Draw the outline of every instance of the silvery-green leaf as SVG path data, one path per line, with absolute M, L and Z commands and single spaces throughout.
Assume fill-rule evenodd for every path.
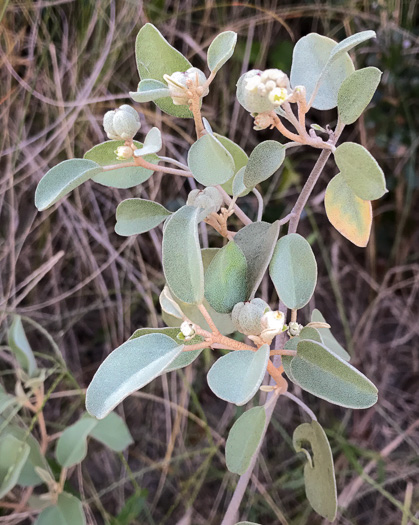
M 100 442 L 115 452 L 121 452 L 134 442 L 132 437 L 124 420 L 114 412 L 112 412 L 103 419 L 99 421 L 95 419 L 95 425 L 89 433 L 90 437 Z M 91 417 L 86 414 L 86 419 L 91 419 Z
M 261 182 L 267 179 L 277 171 L 285 159 L 285 149 L 283 145 L 276 141 L 268 140 L 257 145 L 250 155 L 245 171 L 243 181 L 247 188 L 253 188 Z
M 374 158 L 362 145 L 350 142 L 345 142 L 338 147 L 334 153 L 336 163 L 344 180 L 354 193 L 358 197 L 366 201 L 380 199 L 387 191 L 384 173 Z
M 356 46 L 365 41 L 376 37 L 376 32 L 372 30 L 368 30 L 357 33 L 346 38 L 336 45 L 332 50 L 330 54 L 330 59 L 332 62 L 355 47 Z
M 90 418 L 83 418 L 65 429 L 59 438 L 56 447 L 56 458 L 60 465 L 65 468 L 69 468 L 83 461 L 87 454 L 87 439 L 90 433 L 98 423 L 98 419 Z
M 181 309 L 172 296 L 168 287 L 165 286 L 160 295 L 159 300 L 162 311 L 178 319 L 183 320 L 183 315 Z
M 230 313 L 236 303 L 246 300 L 247 284 L 246 278 L 247 274 L 247 265 L 245 256 L 239 246 L 232 240 L 221 249 L 220 249 L 211 262 L 205 273 L 205 297 L 213 308 L 220 313 Z
M 272 224 L 260 221 L 252 223 L 242 228 L 234 237 L 234 241 L 241 249 L 247 261 L 247 299 L 249 300 L 253 298 L 257 290 L 270 263 L 278 236 L 280 227 L 277 221 Z
M 169 97 L 170 95 L 170 90 L 166 84 L 157 80 L 151 79 L 144 79 L 139 82 L 138 87 L 136 92 L 129 92 L 130 97 L 135 101 L 139 103 L 143 103 Z
M 86 525 L 86 522 L 81 501 L 77 498 L 69 493 L 63 492 L 59 496 L 56 504 L 48 507 L 41 512 L 36 520 L 35 525 Z
M 160 151 L 162 147 L 162 139 L 160 130 L 156 127 L 153 127 L 147 134 L 145 138 L 143 147 L 138 149 L 133 152 L 136 157 L 144 157 L 147 155 L 154 154 Z
M 100 173 L 102 169 L 97 163 L 86 159 L 71 159 L 62 162 L 55 166 L 47 172 L 39 182 L 35 192 L 35 205 L 40 212 L 50 207 L 63 197 L 82 184 Z
M 235 404 L 239 406 L 246 404 L 257 392 L 263 380 L 266 370 L 269 358 L 270 349 L 268 345 L 264 344 L 255 352 L 248 350 L 233 351 L 225 355 L 217 360 L 208 372 L 207 379 L 209 386 L 216 396 L 224 400 Z
M 251 189 L 247 188 L 244 184 L 244 176 L 246 168 L 244 165 L 238 172 L 237 172 L 233 178 L 232 186 L 231 188 L 231 192 L 234 197 L 241 197 L 246 195 L 250 193 Z
M 255 522 L 242 521 L 236 524 L 237 525 L 261 525 L 256 523 Z
M 264 407 L 259 406 L 250 409 L 242 414 L 232 427 L 227 438 L 225 451 L 227 468 L 231 472 L 241 475 L 246 471 L 250 464 L 253 455 L 257 452 L 263 433 L 266 421 L 266 413 Z
M 8 394 L 5 392 L 0 388 L 0 415 L 4 412 L 9 408 L 19 403 L 16 397 Z
M 296 382 L 305 390 L 316 396 L 338 405 L 349 408 L 367 408 L 377 403 L 377 389 L 373 383 L 354 367 L 335 354 L 320 343 L 309 340 L 301 340 L 297 346 L 297 355 L 291 360 L 291 373 Z
M 138 198 L 132 198 L 123 201 L 119 204 L 116 210 L 116 219 L 115 232 L 122 236 L 127 236 L 139 234 L 149 231 L 157 226 L 167 219 L 171 214 L 167 209 L 158 203 Z
M 330 350 L 337 355 L 346 361 L 350 361 L 350 356 L 348 353 L 340 344 L 335 338 L 329 328 L 317 328 L 323 340 L 324 345 Z M 311 322 L 321 322 L 325 324 L 326 320 L 318 309 L 314 309 L 311 315 Z
M 317 266 L 315 258 L 309 243 L 299 234 L 292 233 L 281 238 L 276 245 L 269 269 L 271 278 L 274 284 L 279 297 L 288 308 L 295 309 L 301 308 L 307 304 L 312 296 L 317 282 Z
M 316 342 L 323 343 L 323 341 L 318 329 L 311 327 L 306 327 L 301 330 L 300 335 L 291 338 L 285 343 L 284 348 L 288 350 L 292 350 L 297 351 L 297 346 L 300 341 L 304 339 L 309 339 Z M 291 362 L 294 357 L 285 355 L 281 357 L 281 363 L 283 366 L 286 374 L 290 380 L 296 384 L 299 384 L 295 379 L 292 374 L 291 367 Z
M 32 350 L 26 336 L 20 316 L 14 316 L 12 323 L 8 332 L 8 344 L 22 369 L 31 377 L 37 372 L 37 364 Z
M 198 219 L 199 209 L 191 206 L 184 206 L 177 211 L 167 220 L 163 236 L 162 251 L 163 271 L 170 290 L 175 297 L 184 302 L 191 304 L 200 304 L 204 297 L 204 274 L 198 234 Z
M 320 110 L 333 109 L 337 104 L 337 98 L 339 89 L 343 81 L 355 70 L 352 61 L 347 53 L 340 54 L 335 57 L 333 63 L 329 62 L 332 51 L 337 45 L 335 41 L 327 37 L 315 33 L 311 33 L 299 39 L 294 48 L 290 79 L 293 88 L 299 85 L 305 86 L 307 94 L 307 99 L 309 101 L 319 80 L 321 81 L 319 89 L 313 103 L 313 107 Z
M 232 187 L 235 176 L 243 167 L 245 167 L 248 161 L 248 157 L 244 150 L 238 145 L 228 138 L 218 134 L 214 133 L 215 139 L 216 137 L 232 156 L 234 163 L 234 171 L 235 175 L 221 186 L 229 195 L 233 195 L 233 189 Z M 244 195 L 247 195 L 250 191 L 248 189 Z
M 171 46 L 158 30 L 152 24 L 146 23 L 140 30 L 137 36 L 135 45 L 136 53 L 137 68 L 141 79 L 152 79 L 164 82 L 163 74 L 170 75 L 175 72 L 184 72 L 192 67 L 189 61 L 179 52 L 175 48 Z M 187 106 L 183 105 L 178 106 L 173 104 L 171 97 L 158 99 L 156 103 L 164 112 L 177 117 L 189 118 L 193 117 Z
M 208 120 L 204 117 L 202 117 L 202 122 L 206 131 L 210 134 L 213 134 L 212 128 Z
M 191 147 L 188 153 L 188 165 L 196 180 L 205 186 L 212 186 L 225 183 L 233 176 L 235 167 L 233 157 L 214 135 L 207 133 L 196 141 Z
M 0 437 L 0 498 L 3 498 L 9 491 L 13 489 L 17 482 L 21 471 L 27 459 L 30 450 L 27 444 L 10 434 L 2 434 Z
M 332 452 L 326 435 L 323 429 L 317 421 L 313 421 L 310 423 L 305 423 L 297 427 L 293 434 L 293 444 L 296 452 L 303 452 L 306 456 L 307 461 L 304 467 L 304 475 L 306 495 L 313 509 L 319 514 L 330 521 L 334 521 L 337 510 L 337 495 Z
M 208 66 L 211 72 L 216 72 L 232 57 L 237 40 L 237 34 L 232 31 L 226 31 L 221 33 L 213 40 L 208 49 L 207 56 Z
M 143 183 L 149 179 L 154 172 L 151 170 L 138 166 L 126 167 L 102 172 L 91 178 L 95 182 L 110 187 L 123 189 L 127 189 Z M 124 141 L 110 140 L 95 146 L 89 150 L 84 155 L 84 159 L 92 160 L 101 166 L 116 165 L 128 162 L 124 160 L 117 160 L 115 152 L 119 146 L 124 146 Z M 145 157 L 146 161 L 156 164 L 160 161 L 157 155 L 152 154 Z M 139 149 L 143 147 L 142 143 L 134 140 L 134 145 Z
M 351 124 L 359 118 L 370 102 L 380 82 L 382 72 L 378 69 L 374 67 L 367 67 L 356 71 L 344 80 L 338 92 L 338 111 L 340 120 L 344 124 Z
M 162 334 L 149 334 L 133 340 L 128 340 L 112 352 L 101 365 L 94 376 L 87 390 L 86 397 L 86 407 L 88 412 L 97 419 L 102 419 L 130 394 L 146 385 L 164 371 L 176 358 L 182 352 L 183 344 L 179 345 L 171 338 Z
M 130 340 L 140 337 L 147 334 L 154 333 L 164 334 L 165 335 L 172 338 L 178 344 L 184 343 L 185 347 L 203 342 L 204 338 L 201 336 L 197 335 L 188 341 L 182 341 L 177 337 L 180 331 L 179 328 L 173 327 L 167 327 L 163 328 L 143 328 L 136 330 L 130 338 Z M 170 364 L 164 369 L 162 373 L 165 373 L 180 369 L 185 367 L 192 363 L 201 353 L 203 349 L 191 351 L 182 351 L 180 355 Z
M 38 467 L 50 473 L 50 468 L 44 454 L 42 454 L 38 441 L 30 434 L 28 434 L 27 430 L 16 425 L 9 425 L 5 428 L 4 432 L 27 444 L 29 448 L 29 454 L 19 475 L 18 484 L 25 487 L 28 486 L 38 486 L 42 481 L 37 472 Z

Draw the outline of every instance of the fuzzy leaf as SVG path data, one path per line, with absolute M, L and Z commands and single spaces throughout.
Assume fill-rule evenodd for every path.
M 304 452 L 307 458 L 311 458 L 306 463 L 304 467 L 304 475 L 306 496 L 314 510 L 323 517 L 331 521 L 335 520 L 337 509 L 337 495 L 332 452 L 326 435 L 323 429 L 317 421 L 313 421 L 310 423 L 304 423 L 296 428 L 293 435 L 293 444 L 296 452 Z M 308 443 L 312 453 L 312 457 L 306 447 Z
M 371 200 L 375 200 L 383 196 L 387 192 L 385 178 L 382 170 L 372 155 L 362 146 L 355 143 L 347 142 L 340 145 L 336 150 L 334 154 L 336 163 L 344 180 L 357 197 L 367 201 Z
M 207 133 L 196 141 L 191 147 L 188 153 L 188 165 L 196 180 L 205 186 L 212 186 L 225 183 L 233 176 L 235 167 L 233 157 L 214 135 Z
M 127 236 L 139 234 L 149 231 L 157 226 L 167 219 L 171 214 L 168 210 L 158 203 L 138 198 L 132 198 L 123 201 L 119 204 L 116 210 L 116 219 L 115 232 L 122 236 Z
M 62 162 L 55 166 L 47 172 L 39 182 L 35 192 L 35 205 L 39 211 L 46 210 L 66 195 L 85 182 L 101 172 L 102 168 L 95 162 L 85 159 L 71 159 Z
M 246 259 L 241 249 L 234 241 L 231 241 L 221 249 L 220 249 L 211 262 L 205 274 L 205 297 L 213 308 L 220 313 L 230 313 L 236 303 L 246 300 L 247 283 L 246 279 L 247 273 L 247 266 Z
M 371 101 L 376 90 L 380 82 L 382 72 L 378 69 L 374 67 L 367 67 L 356 71 L 344 80 L 338 92 L 338 111 L 341 122 L 346 125 L 354 123 L 361 115 Z
M 161 82 L 157 80 L 151 79 L 144 79 L 139 82 L 138 87 L 136 92 L 129 92 L 130 97 L 136 102 L 143 103 L 169 97 L 170 95 L 170 91 L 166 83 Z
M 330 54 L 330 60 L 333 62 L 356 46 L 365 41 L 376 37 L 376 33 L 372 30 L 368 30 L 361 32 L 357 33 L 346 38 L 336 45 L 332 50 Z
M 345 237 L 358 246 L 364 247 L 368 244 L 372 223 L 372 209 L 371 202 L 359 198 L 347 184 L 342 174 L 340 173 L 331 179 L 327 187 L 324 200 L 327 217 L 333 226 Z
M 238 145 L 228 138 L 218 134 L 214 133 L 215 138 L 219 140 L 221 143 L 231 155 L 233 159 L 234 163 L 234 176 L 222 185 L 223 189 L 230 195 L 233 195 L 233 182 L 237 174 L 242 168 L 246 166 L 248 161 L 248 157 L 244 150 Z M 250 192 L 250 190 L 246 190 L 245 196 Z
M 166 335 L 174 340 L 178 344 L 184 344 L 186 348 L 187 346 L 200 343 L 204 341 L 204 337 L 196 335 L 193 339 L 186 341 L 182 341 L 177 338 L 180 331 L 179 328 L 166 327 L 164 328 L 143 328 L 136 330 L 130 338 L 130 340 L 151 333 L 157 333 Z M 203 350 L 199 349 L 200 350 L 188 351 L 182 351 L 180 355 L 170 364 L 166 367 L 162 373 L 166 373 L 186 367 L 190 364 L 200 355 Z
M 181 310 L 179 306 L 172 296 L 168 287 L 166 285 L 159 296 L 159 300 L 162 311 L 182 321 L 183 319 L 183 315 Z
M 295 309 L 301 308 L 307 304 L 312 296 L 317 282 L 317 266 L 315 258 L 309 243 L 299 234 L 292 233 L 281 238 L 276 245 L 270 266 L 270 275 L 279 297 L 288 308 Z
M 234 51 L 237 40 L 237 34 L 232 31 L 226 31 L 219 34 L 212 42 L 208 49 L 207 56 L 208 66 L 211 72 L 217 72 L 231 57 Z
M 207 379 L 209 386 L 216 396 L 224 400 L 235 404 L 239 406 L 246 404 L 257 392 L 263 380 L 266 370 L 269 358 L 270 347 L 265 343 L 255 352 L 247 350 L 233 351 L 225 355 L 217 360 L 208 372 Z
M 243 167 L 234 175 L 231 187 L 231 192 L 234 197 L 241 197 L 246 195 L 250 193 L 251 189 L 247 188 L 244 184 L 244 176 L 246 168 L 247 167 Z
M 198 234 L 198 219 L 199 209 L 192 206 L 184 206 L 174 213 L 166 223 L 163 237 L 162 250 L 163 270 L 168 285 L 173 295 L 180 300 L 189 304 L 200 304 L 204 297 L 204 273 Z
M 288 350 L 292 350 L 297 351 L 297 346 L 300 341 L 304 339 L 309 339 L 323 344 L 323 340 L 319 332 L 319 330 L 312 327 L 304 327 L 301 331 L 299 335 L 291 338 L 286 342 L 284 348 Z M 281 357 L 281 363 L 287 376 L 293 383 L 298 384 L 293 375 L 291 369 L 291 363 L 294 357 L 285 355 Z
M 143 183 L 149 179 L 154 172 L 139 166 L 128 167 L 102 172 L 92 177 L 93 181 L 108 187 L 127 189 Z M 84 154 L 84 158 L 95 162 L 101 166 L 121 164 L 128 161 L 121 160 L 117 160 L 115 152 L 118 147 L 124 145 L 124 141 L 118 141 L 110 140 L 95 146 L 89 150 Z M 157 164 L 159 160 L 158 156 L 153 154 L 145 157 L 146 161 Z M 134 145 L 139 149 L 143 147 L 142 143 L 134 140 Z
M 261 182 L 267 179 L 277 171 L 282 164 L 285 158 L 285 147 L 276 141 L 268 140 L 257 145 L 250 155 L 248 163 L 245 170 L 243 181 L 247 188 L 253 188 Z
M 354 367 L 339 357 L 320 343 L 309 340 L 301 340 L 297 346 L 297 355 L 291 360 L 291 373 L 296 382 L 305 390 L 316 396 L 338 405 L 349 408 L 367 408 L 377 403 L 377 389 L 373 383 Z
M 20 316 L 14 316 L 11 327 L 8 332 L 8 344 L 15 356 L 19 364 L 26 373 L 31 377 L 36 373 L 38 369 L 34 355 L 26 336 Z
M 165 370 L 176 358 L 182 351 L 184 345 L 179 345 L 168 336 L 161 334 L 149 334 L 133 340 L 128 340 L 112 352 L 101 365 L 94 376 L 87 390 L 86 397 L 86 408 L 91 415 L 99 419 L 103 419 L 117 405 L 133 392 L 141 388 L 150 382 Z
M 242 414 L 232 427 L 227 438 L 225 451 L 227 468 L 231 472 L 241 475 L 246 471 L 250 464 L 253 455 L 257 452 L 263 433 L 266 421 L 266 413 L 264 407 L 259 406 L 250 409 Z
M 34 525 L 86 525 L 86 522 L 81 501 L 74 496 L 63 491 L 58 497 L 56 505 L 50 506 L 43 510 L 39 515 Z
M 87 438 L 91 432 L 98 423 L 98 419 L 90 418 L 83 418 L 72 425 L 66 428 L 59 438 L 56 447 L 56 458 L 60 465 L 65 468 L 69 468 L 83 461 L 87 454 Z
M 348 362 L 350 360 L 350 356 L 348 353 L 340 344 L 335 338 L 329 328 L 319 328 L 317 329 L 321 336 L 324 344 L 327 348 L 340 357 Z M 314 309 L 311 315 L 311 322 L 326 322 L 326 320 L 318 309 Z
M 261 282 L 270 262 L 275 248 L 275 244 L 278 238 L 280 228 L 278 222 L 272 224 L 260 221 L 252 223 L 242 228 L 234 237 L 234 241 L 241 249 L 246 259 L 248 268 L 247 277 L 247 298 L 248 300 L 253 298 Z
M 325 110 L 334 108 L 337 104 L 337 98 L 339 89 L 345 79 L 354 72 L 354 67 L 351 59 L 347 53 L 339 53 L 334 59 L 333 63 L 329 61 L 332 51 L 338 45 L 335 41 L 327 37 L 315 33 L 311 33 L 299 39 L 294 48 L 290 79 L 293 88 L 299 85 L 305 86 L 307 93 L 307 100 L 309 100 L 318 82 L 320 81 L 320 87 L 314 100 L 313 107 L 320 110 Z
M 17 483 L 22 469 L 28 457 L 30 450 L 29 446 L 24 442 L 19 440 L 11 434 L 5 434 L 0 437 L 0 498 L 3 498 Z
M 152 79 L 164 82 L 163 74 L 171 75 L 175 72 L 184 72 L 192 67 L 189 61 L 179 52 L 174 47 L 169 44 L 156 27 L 147 22 L 140 30 L 137 36 L 135 45 L 137 65 L 138 71 L 141 79 Z M 174 105 L 171 97 L 159 99 L 156 103 L 163 111 L 175 117 L 190 118 L 193 116 L 187 106 L 181 105 L 180 106 Z
M 103 419 L 99 421 L 95 419 L 95 425 L 89 433 L 90 437 L 98 441 L 115 452 L 121 452 L 134 442 L 132 437 L 124 420 L 114 412 L 112 412 Z M 92 419 L 87 414 L 86 415 L 86 419 Z
M 147 134 L 145 138 L 143 147 L 135 150 L 134 155 L 137 157 L 144 157 L 151 154 L 155 154 L 161 150 L 162 146 L 162 139 L 160 130 L 156 127 L 153 127 Z

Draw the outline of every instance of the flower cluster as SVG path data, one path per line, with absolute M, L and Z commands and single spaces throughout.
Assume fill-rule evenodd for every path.
M 135 109 L 130 106 L 125 104 L 115 110 L 109 111 L 104 115 L 103 122 L 104 129 L 109 139 L 114 140 L 131 140 L 139 130 L 141 126 L 139 115 Z
M 203 190 L 195 189 L 190 192 L 187 199 L 187 205 L 193 206 L 199 208 L 203 210 L 200 216 L 200 220 L 202 220 L 212 213 L 217 213 L 220 209 L 223 203 L 223 198 L 219 191 L 214 187 L 207 187 Z
M 189 105 L 190 96 L 188 95 L 188 91 L 191 85 L 201 88 L 202 93 L 200 93 L 201 98 L 209 94 L 209 90 L 207 86 L 205 89 L 203 87 L 207 79 L 204 73 L 196 67 L 193 67 L 184 72 L 175 72 L 171 75 L 165 74 L 163 77 L 169 88 L 171 97 L 173 101 L 174 105 Z

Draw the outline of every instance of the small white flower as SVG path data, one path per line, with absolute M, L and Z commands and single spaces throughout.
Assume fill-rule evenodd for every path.
M 279 311 L 268 311 L 262 316 L 261 321 L 262 332 L 261 332 L 260 336 L 263 341 L 267 343 L 271 342 L 275 336 L 282 332 L 284 327 L 285 317 L 283 313 Z
M 170 91 L 170 95 L 175 105 L 189 105 L 189 96 L 187 95 L 188 87 L 188 81 L 192 81 L 193 85 L 198 86 L 203 86 L 207 79 L 204 73 L 197 68 L 193 67 L 184 72 L 175 72 L 170 75 L 166 74 L 162 76 L 168 85 Z M 202 97 L 206 96 L 209 92 L 208 86 L 202 93 Z
M 194 337 L 196 332 L 195 333 L 194 325 L 188 322 L 189 321 L 185 321 L 180 325 L 180 330 L 184 337 L 185 337 L 185 341 L 189 341 L 190 340 Z
M 270 91 L 268 96 L 269 100 L 275 107 L 279 107 L 280 106 L 287 100 L 288 94 L 287 89 L 282 87 L 276 87 Z
M 254 130 L 263 130 L 271 126 L 272 124 L 272 117 L 268 114 L 270 113 L 263 113 L 256 115 L 254 121 Z
M 303 325 L 300 324 L 296 322 L 293 321 L 288 324 L 288 334 L 291 338 L 292 337 L 298 336 L 303 328 Z
M 223 203 L 223 197 L 216 187 L 209 186 L 202 190 L 195 189 L 190 192 L 187 199 L 187 205 L 202 209 L 203 213 L 199 215 L 199 220 L 202 220 L 209 216 L 212 213 L 217 213 L 220 209 Z
M 131 147 L 127 146 L 119 146 L 115 151 L 116 156 L 118 161 L 119 160 L 125 160 L 130 159 L 133 155 L 133 151 Z

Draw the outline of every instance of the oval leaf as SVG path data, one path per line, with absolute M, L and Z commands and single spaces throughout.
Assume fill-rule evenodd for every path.
M 127 236 L 139 234 L 149 231 L 159 225 L 171 215 L 169 211 L 161 205 L 152 201 L 137 198 L 133 198 L 122 201 L 118 206 L 116 210 L 116 219 L 115 232 L 122 236 Z
M 200 304 L 204 297 L 204 274 L 198 234 L 198 219 L 199 209 L 191 206 L 184 206 L 174 213 L 166 223 L 162 245 L 162 257 L 164 274 L 168 285 L 173 295 L 183 302 L 191 304 Z
M 162 147 L 162 139 L 160 130 L 156 127 L 153 127 L 147 134 L 145 138 L 143 147 L 135 150 L 134 155 L 137 157 L 144 157 L 150 154 L 154 154 L 160 151 Z
M 371 203 L 360 198 L 355 194 L 345 181 L 343 175 L 339 173 L 331 179 L 327 187 L 324 200 L 327 217 L 333 226 L 345 237 L 358 246 L 364 247 L 368 244 L 372 223 L 372 208 Z
M 352 61 L 347 53 L 338 54 L 332 63 L 329 62 L 332 51 L 337 45 L 335 41 L 327 37 L 315 33 L 311 33 L 299 39 L 294 48 L 290 79 L 293 88 L 299 85 L 305 86 L 307 94 L 307 100 L 310 100 L 318 82 L 320 86 L 312 106 L 317 109 L 324 110 L 335 108 L 337 104 L 337 98 L 339 89 L 345 79 L 354 72 L 354 67 Z
M 291 338 L 286 342 L 284 348 L 288 350 L 292 350 L 297 351 L 297 346 L 300 341 L 304 339 L 309 339 L 323 344 L 322 338 L 318 330 L 311 327 L 306 327 L 301 330 L 300 335 Z M 294 357 L 285 355 L 281 357 L 281 363 L 287 376 L 293 383 L 298 384 L 298 383 L 292 374 L 291 367 L 291 363 Z
M 103 419 L 99 421 L 95 419 L 95 425 L 89 433 L 89 436 L 103 444 L 115 452 L 121 452 L 134 442 L 125 422 L 121 417 L 114 412 L 112 412 Z M 90 416 L 86 415 L 86 419 L 92 419 Z
M 269 358 L 270 349 L 268 345 L 264 343 L 256 352 L 245 350 L 233 351 L 218 359 L 211 368 L 208 373 L 207 378 L 208 384 L 215 395 L 224 400 L 235 404 L 239 406 L 246 404 L 257 392 L 263 380 L 266 370 Z
M 283 162 L 285 158 L 285 150 L 284 146 L 276 141 L 268 140 L 257 145 L 252 152 L 245 170 L 243 181 L 247 188 L 253 188 L 261 182 L 267 179 L 276 172 Z
M 30 448 L 27 444 L 10 434 L 5 434 L 0 437 L 0 498 L 2 498 L 11 490 L 12 490 L 18 481 L 21 472 L 30 452 Z
M 347 125 L 353 123 L 359 118 L 370 102 L 380 82 L 382 72 L 378 69 L 374 67 L 368 67 L 356 71 L 344 80 L 338 92 L 338 107 L 339 117 L 342 123 Z
M 108 187 L 124 189 L 130 188 L 143 183 L 149 179 L 154 172 L 139 166 L 127 167 L 108 171 L 100 173 L 91 178 L 93 181 Z M 116 141 L 112 140 L 96 145 L 85 153 L 84 158 L 95 162 L 101 166 L 114 165 L 128 162 L 124 160 L 121 161 L 116 159 L 115 150 L 120 146 L 124 146 L 124 141 Z M 150 155 L 144 158 L 149 162 L 156 163 L 160 160 L 156 155 Z M 142 148 L 142 144 L 134 140 L 134 144 L 138 149 Z
M 260 221 L 252 223 L 242 228 L 234 237 L 234 241 L 241 249 L 247 261 L 247 300 L 253 299 L 256 292 L 270 263 L 275 248 L 275 244 L 278 238 L 280 226 L 277 221 L 272 224 Z
M 232 31 L 225 31 L 217 36 L 212 42 L 208 49 L 207 56 L 208 67 L 212 72 L 216 73 L 231 57 L 234 51 L 237 40 L 237 34 Z
M 128 340 L 110 354 L 101 365 L 92 380 L 87 390 L 86 397 L 86 408 L 91 415 L 99 419 L 103 419 L 117 405 L 133 392 L 141 388 L 150 382 L 162 372 L 182 351 L 184 345 L 179 345 L 168 336 L 161 334 L 149 334 L 133 340 Z
M 241 475 L 246 471 L 250 464 L 253 455 L 257 453 L 264 430 L 266 421 L 266 413 L 264 407 L 254 407 L 242 414 L 232 427 L 227 438 L 225 451 L 227 468 L 231 472 Z
M 323 517 L 331 521 L 335 520 L 337 509 L 337 495 L 332 452 L 326 435 L 323 429 L 317 421 L 313 421 L 310 423 L 304 423 L 296 428 L 293 435 L 293 444 L 296 452 L 304 452 L 307 458 L 310 458 L 305 465 L 304 470 L 304 475 L 306 495 L 313 509 Z M 306 448 L 308 443 L 312 453 L 312 457 Z
M 223 189 L 230 195 L 233 195 L 233 182 L 238 172 L 244 167 L 245 167 L 248 161 L 248 157 L 244 150 L 238 145 L 228 138 L 218 134 L 214 133 L 215 139 L 216 137 L 232 156 L 234 163 L 234 171 L 235 175 L 230 179 L 226 183 L 222 184 Z M 248 189 L 246 194 L 250 192 Z
M 377 389 L 373 383 L 354 367 L 339 357 L 320 343 L 309 340 L 301 340 L 297 346 L 297 355 L 291 360 L 291 373 L 298 384 L 305 390 L 320 398 L 344 407 L 361 409 L 370 407 L 377 402 Z
M 72 425 L 66 428 L 57 441 L 56 450 L 56 458 L 60 465 L 65 468 L 69 468 L 83 461 L 87 454 L 87 438 L 92 430 L 98 423 L 97 419 L 92 418 L 83 418 Z
M 234 162 L 232 156 L 222 144 L 211 134 L 207 133 L 196 141 L 191 147 L 188 153 L 188 165 L 194 176 L 197 181 L 205 186 L 211 186 L 226 183 L 234 174 Z
M 143 103 L 169 97 L 170 95 L 170 90 L 166 84 L 157 80 L 151 79 L 144 79 L 139 82 L 138 87 L 136 92 L 129 92 L 130 97 L 135 101 L 139 103 Z
M 135 45 L 137 66 L 139 74 L 141 79 L 152 79 L 164 82 L 163 74 L 170 75 L 175 72 L 183 72 L 192 67 L 191 63 L 179 52 L 175 48 L 171 46 L 158 30 L 152 24 L 146 23 L 140 30 L 137 36 Z M 181 105 L 180 106 L 174 105 L 171 97 L 158 99 L 156 103 L 164 112 L 177 117 L 189 118 L 193 117 L 187 106 Z
M 330 60 L 333 61 L 335 60 L 352 49 L 356 46 L 365 41 L 376 37 L 375 31 L 371 30 L 361 32 L 357 33 L 346 38 L 336 45 L 333 49 L 330 55 Z
M 79 499 L 68 493 L 62 492 L 58 497 L 56 505 L 50 506 L 43 510 L 36 520 L 35 525 L 86 525 L 86 522 L 81 501 Z
M 97 163 L 90 160 L 82 159 L 71 159 L 62 162 L 54 167 L 45 174 L 38 184 L 35 193 L 35 205 L 40 212 L 47 209 L 73 190 L 102 171 L 101 167 Z
M 387 191 L 385 178 L 382 170 L 372 155 L 362 146 L 355 143 L 347 142 L 340 145 L 334 153 L 336 163 L 344 180 L 354 193 L 358 197 L 364 200 L 375 200 L 383 196 Z
M 307 304 L 312 296 L 317 282 L 317 266 L 315 258 L 309 243 L 299 234 L 292 233 L 281 238 L 276 245 L 270 266 L 270 275 L 280 298 L 288 308 L 295 309 L 301 308 Z
M 162 311 L 182 321 L 183 319 L 183 314 L 179 306 L 174 299 L 171 294 L 169 288 L 165 286 L 159 297 L 159 300 Z
M 12 324 L 8 332 L 8 344 L 15 356 L 22 369 L 31 377 L 37 372 L 37 366 L 35 358 L 26 336 L 20 315 L 13 318 Z
M 234 241 L 230 241 L 227 245 L 220 249 L 211 262 L 205 274 L 205 297 L 213 308 L 220 313 L 230 313 L 236 303 L 246 300 L 247 290 L 247 266 L 246 259 L 242 251 Z
M 348 353 L 340 344 L 335 338 L 329 328 L 317 328 L 317 329 L 321 336 L 324 344 L 327 348 L 340 357 L 346 361 L 350 361 L 350 356 Z M 325 323 L 326 321 L 322 314 L 318 309 L 314 309 L 311 315 L 311 322 L 321 322 Z

